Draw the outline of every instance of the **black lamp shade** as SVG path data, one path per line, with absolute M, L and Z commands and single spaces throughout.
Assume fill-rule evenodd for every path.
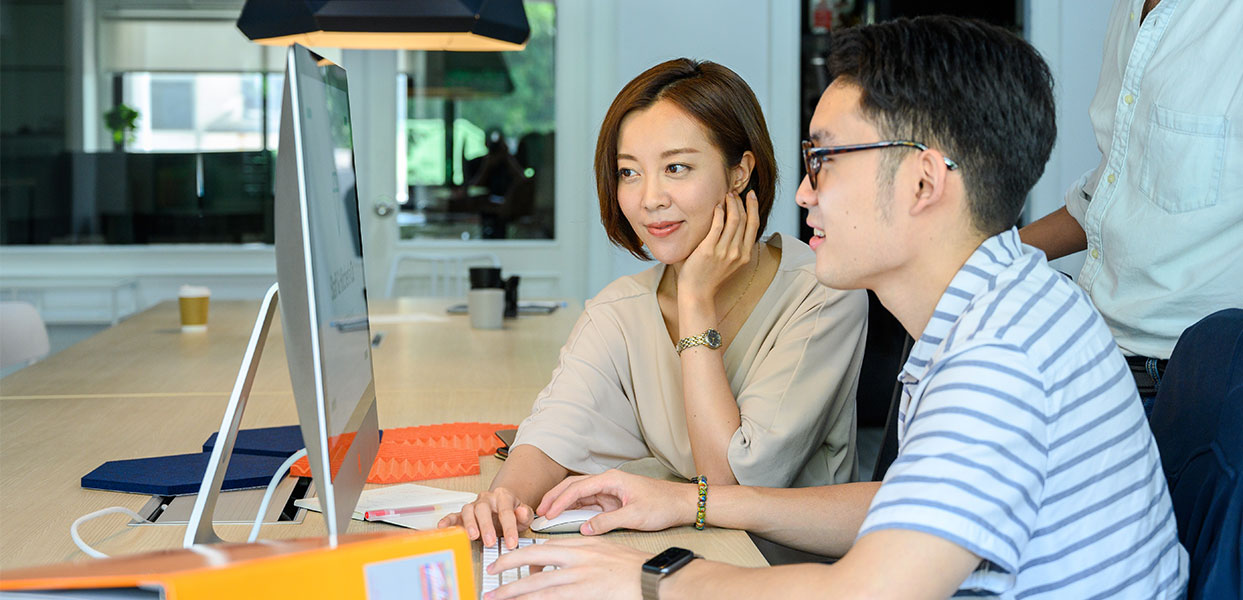
M 295 42 L 309 46 L 369 49 L 484 51 L 522 50 L 529 38 L 530 29 L 521 0 L 246 0 L 237 22 L 238 29 L 254 42 L 272 45 L 288 45 Z

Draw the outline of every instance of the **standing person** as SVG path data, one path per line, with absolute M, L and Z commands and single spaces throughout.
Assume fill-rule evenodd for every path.
M 1046 65 L 1032 46 L 1007 31 L 981 22 L 931 16 L 844 30 L 835 34 L 828 64 L 836 76 L 816 107 L 803 152 L 807 172 L 796 198 L 809 211 L 818 280 L 829 287 L 872 289 L 916 341 L 899 377 L 903 390 L 898 421 L 899 452 L 882 483 L 864 482 L 792 490 L 714 484 L 707 489 L 614 471 L 565 481 L 547 494 L 536 511 L 554 517 L 565 509 L 589 504 L 607 510 L 584 525 L 587 533 L 603 533 L 619 527 L 652 530 L 698 522 L 753 531 L 776 542 L 843 558 L 831 565 L 807 564 L 754 569 L 695 559 L 677 548 L 656 557 L 598 539 L 580 538 L 534 545 L 500 557 L 490 573 L 526 564 L 556 566 L 496 589 L 489 600 L 512 598 L 539 591 L 553 597 L 674 599 L 687 598 L 944 598 L 954 595 L 1009 598 L 1179 598 L 1186 590 L 1187 568 L 1156 446 L 1120 351 L 1084 292 L 1048 266 L 1041 252 L 1021 244 L 1013 224 L 1047 160 L 1055 137 L 1053 84 Z
M 1219 0 L 1116 0 L 1109 22 L 1102 71 L 1089 113 L 1103 159 L 1067 190 L 1064 207 L 1021 230 L 1022 241 L 1042 249 L 1052 259 L 1088 249 L 1078 280 L 1103 316 L 1125 355 L 1149 413 L 1166 363 L 1181 332 L 1204 317 L 1223 308 L 1243 307 L 1243 128 L 1243 62 L 1238 55 L 1238 39 L 1243 29 L 1243 2 Z
M 764 486 L 807 486 L 852 481 L 857 475 L 854 398 L 865 338 L 867 301 L 864 293 L 830 290 L 816 284 L 813 252 L 799 240 L 782 235 L 759 241 L 775 195 L 776 165 L 764 118 L 753 92 L 736 73 L 716 63 L 677 59 L 654 66 L 627 84 L 617 95 L 603 120 L 596 149 L 595 168 L 602 223 L 611 240 L 637 257 L 660 262 L 648 270 L 616 280 L 588 302 L 565 347 L 550 383 L 538 396 L 490 490 L 439 525 L 463 525 L 471 537 L 492 546 L 500 533 L 510 548 L 535 516 L 532 509 L 546 492 L 572 473 L 598 473 L 635 459 L 654 457 L 670 474 L 687 479 L 702 474 L 715 481 Z

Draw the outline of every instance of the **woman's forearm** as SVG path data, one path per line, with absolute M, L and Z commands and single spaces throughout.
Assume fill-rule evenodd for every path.
M 723 348 L 711 349 L 705 346 L 695 346 L 682 351 L 681 360 L 685 417 L 697 473 L 706 476 L 711 483 L 730 484 L 738 482 L 728 461 L 729 443 L 741 425 L 741 415 L 727 378 L 722 357 Z M 679 298 L 679 336 L 686 337 L 701 334 L 709 328 L 715 326 L 715 312 L 710 298 L 705 302 Z
M 533 508 L 537 507 L 545 493 L 570 474 L 569 470 L 559 464 L 534 445 L 524 444 L 511 449 L 508 457 L 494 478 L 489 489 L 505 488 L 515 495 L 522 502 Z
M 880 482 L 860 482 L 805 488 L 771 488 L 740 486 L 709 486 L 706 522 L 714 526 L 746 530 L 787 546 L 829 556 L 842 556 L 850 549 L 867 513 L 868 507 L 880 486 Z

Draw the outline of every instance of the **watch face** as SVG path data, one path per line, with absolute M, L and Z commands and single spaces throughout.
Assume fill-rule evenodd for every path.
M 714 349 L 719 348 L 722 344 L 722 339 L 720 333 L 714 329 L 708 329 L 705 333 L 708 347 Z
M 671 547 L 647 561 L 642 568 L 643 572 L 665 574 L 674 571 L 684 565 L 695 557 L 693 552 L 683 548 L 675 547 Z

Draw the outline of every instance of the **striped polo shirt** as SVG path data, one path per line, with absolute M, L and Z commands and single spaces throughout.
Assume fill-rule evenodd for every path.
M 886 528 L 922 531 L 953 542 L 982 558 L 981 566 L 964 581 L 957 595 L 1011 598 L 1173 598 L 1182 596 L 1187 580 L 1187 554 L 1178 542 L 1175 520 L 1157 450 L 1129 370 L 1108 329 L 1081 288 L 1049 267 L 1042 252 L 1021 243 L 1016 229 L 987 238 L 952 279 L 898 377 L 903 387 L 898 426 L 899 452 L 870 507 L 858 537 Z

